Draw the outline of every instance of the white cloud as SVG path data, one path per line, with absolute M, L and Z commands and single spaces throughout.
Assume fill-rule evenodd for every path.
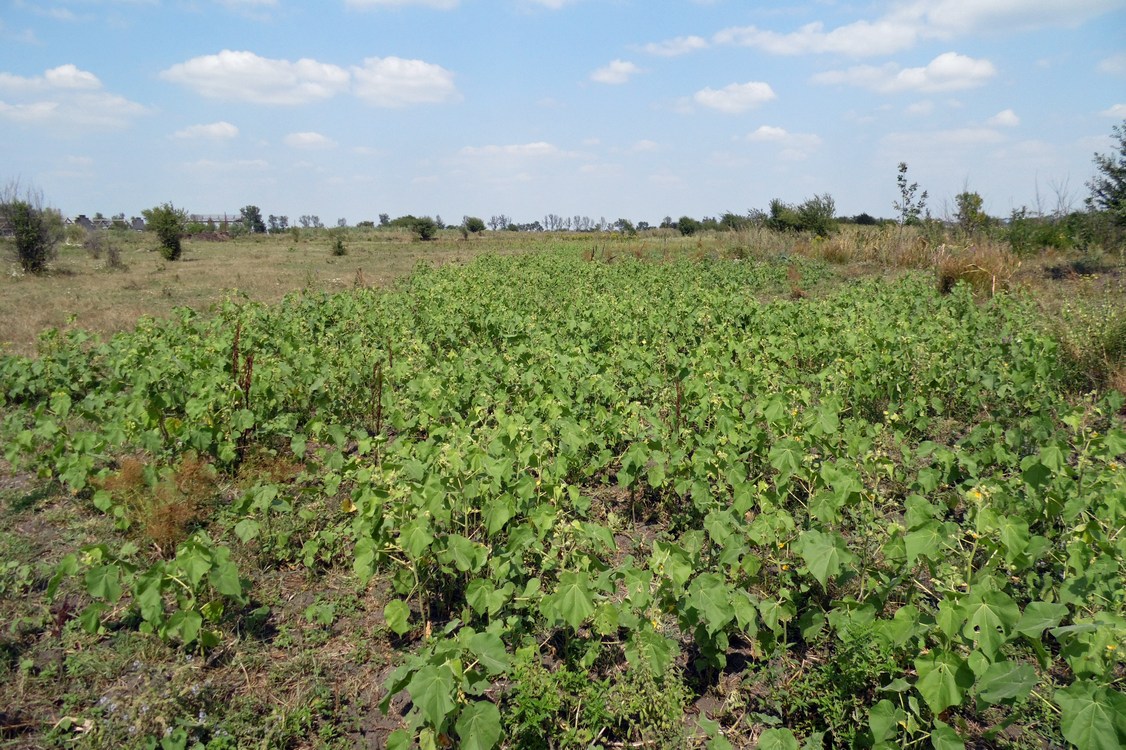
M 372 104 L 383 107 L 398 107 L 416 104 L 427 104 L 455 100 L 460 97 L 453 81 L 453 74 L 441 66 L 420 60 L 392 57 L 383 58 L 371 57 L 364 60 L 362 66 L 351 68 L 354 81 L 353 90 L 356 96 Z
M 599 83 L 614 85 L 626 84 L 632 76 L 642 72 L 640 68 L 632 62 L 615 59 L 607 65 L 596 70 L 590 74 L 590 80 Z
M 1126 76 L 1126 53 L 1118 53 L 1105 58 L 1099 62 L 1097 68 L 1100 72 L 1112 75 L 1122 76 Z
M 529 0 L 534 4 L 546 7 L 550 9 L 556 10 L 563 7 L 574 0 Z
M 346 68 L 305 58 L 294 61 L 265 58 L 251 52 L 225 50 L 217 54 L 197 57 L 175 65 L 159 74 L 166 80 L 181 84 L 208 98 L 273 105 L 299 105 L 327 99 L 350 90 L 359 98 L 379 106 L 392 107 L 444 101 L 457 97 L 450 72 L 439 66 L 419 60 L 410 60 L 394 57 L 364 59 L 363 65 Z
M 523 144 L 474 146 L 468 146 L 461 149 L 460 154 L 467 157 L 495 157 L 499 156 L 523 158 L 533 158 L 552 157 L 564 155 L 568 155 L 553 144 L 541 141 Z
M 682 36 L 667 40 L 645 44 L 640 49 L 646 53 L 663 57 L 674 57 L 705 49 L 711 46 L 707 40 L 699 36 Z
M 858 57 L 889 54 L 909 48 L 917 41 L 918 29 L 913 24 L 887 19 L 874 22 L 860 20 L 825 32 L 823 23 L 817 22 L 805 25 L 795 32 L 783 33 L 760 29 L 754 26 L 728 28 L 717 33 L 712 39 L 716 44 L 746 46 L 755 48 L 772 54 L 789 55 L 816 53 L 832 53 Z
M 1118 103 L 1101 112 L 1100 115 L 1116 118 L 1126 118 L 1126 104 Z
M 213 123 L 193 125 L 175 132 L 172 137 L 179 139 L 231 139 L 238 136 L 239 130 L 234 124 L 223 121 Z
M 822 139 L 815 134 L 807 133 L 792 133 L 780 127 L 764 125 L 748 134 L 745 138 L 748 142 L 770 144 L 780 148 L 778 155 L 782 158 L 790 160 L 797 160 L 806 158 L 822 144 Z
M 0 91 L 5 90 L 16 92 L 38 92 L 62 89 L 67 90 L 96 90 L 102 87 L 100 80 L 92 73 L 82 70 L 71 64 L 65 64 L 60 66 L 46 70 L 42 76 L 24 77 L 0 72 Z
M 308 149 L 321 149 L 333 147 L 335 144 L 333 140 L 319 133 L 307 131 L 291 133 L 285 136 L 284 143 L 291 148 Z
M 147 107 L 104 90 L 101 81 L 91 72 L 82 70 L 71 64 L 65 64 L 45 71 L 42 76 L 26 77 L 0 72 L 0 91 L 13 97 L 14 101 L 0 101 L 0 118 L 19 123 L 57 126 L 68 129 L 99 128 L 113 129 L 127 126 L 134 119 L 149 112 Z
M 1121 7 L 1121 0 L 1074 0 L 1064 3 L 1057 0 L 912 0 L 893 4 L 890 10 L 873 20 L 861 20 L 829 29 L 821 22 L 806 24 L 795 31 L 783 32 L 748 26 L 723 29 L 713 36 L 714 44 L 748 46 L 776 55 L 822 54 L 839 54 L 856 57 L 887 55 L 911 48 L 922 39 L 949 39 L 967 34 L 1021 31 L 1040 28 L 1075 27 L 1094 17 Z
M 749 82 L 741 84 L 730 84 L 722 89 L 716 90 L 709 87 L 695 93 L 693 99 L 697 104 L 717 110 L 724 113 L 735 114 L 743 112 L 776 98 L 776 94 L 768 83 L 761 82 Z
M 208 98 L 232 101 L 244 101 L 259 104 L 294 105 L 327 99 L 347 89 L 350 73 L 340 67 L 303 58 L 295 62 L 261 57 L 249 51 L 224 50 L 217 54 L 201 56 L 175 65 L 160 73 L 160 78 L 183 85 Z
M 1013 127 L 1020 125 L 1020 117 L 1010 108 L 999 112 L 987 120 L 987 124 L 992 126 Z
M 660 144 L 655 141 L 647 139 L 642 139 L 637 141 L 630 147 L 630 151 L 637 153 L 651 152 L 660 149 Z
M 927 36 L 946 38 L 955 35 L 998 31 L 1022 31 L 1039 28 L 1075 27 L 1094 17 L 1121 7 L 1119 0 L 1071 0 L 1064 2 L 1052 0 L 919 0 L 892 12 L 892 15 L 913 19 L 920 24 Z
M 934 109 L 934 103 L 929 100 L 922 100 L 908 105 L 905 109 L 907 114 L 915 116 L 925 116 L 931 114 Z
M 346 6 L 360 9 L 388 7 L 422 6 L 445 10 L 456 8 L 459 4 L 459 0 L 346 0 Z
M 903 91 L 938 92 L 966 89 L 982 85 L 996 74 L 996 69 L 990 61 L 983 59 L 976 59 L 949 51 L 936 57 L 924 67 L 902 68 L 893 62 L 880 66 L 861 65 L 846 69 L 815 74 L 811 80 L 815 83 L 830 85 L 851 85 L 866 88 L 883 93 L 895 93 Z

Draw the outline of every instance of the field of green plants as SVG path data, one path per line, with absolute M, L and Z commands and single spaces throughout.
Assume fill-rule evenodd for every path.
M 420 268 L 392 290 L 293 295 L 277 306 L 231 302 L 207 316 L 187 310 L 101 342 L 76 331 L 44 335 L 38 358 L 0 357 L 1 441 L 12 470 L 63 486 L 66 512 L 96 531 L 38 560 L 17 559 L 11 539 L 0 545 L 0 603 L 20 617 L 0 642 L 8 717 L 0 746 L 204 748 L 384 745 L 389 748 L 842 747 L 1074 747 L 1107 750 L 1126 746 L 1126 436 L 1123 393 L 1083 390 L 1031 298 L 1018 292 L 977 300 L 966 285 L 940 295 L 931 275 L 916 273 L 845 281 L 830 265 L 807 259 L 607 259 L 564 248 L 522 257 L 482 257 L 463 267 Z M 64 682 L 75 653 L 126 642 L 169 665 L 194 661 L 197 679 L 236 669 L 242 649 L 280 647 L 282 600 L 266 601 L 263 580 L 275 571 L 300 571 L 314 591 L 320 579 L 347 580 L 352 601 L 374 602 L 378 615 L 348 637 L 388 662 L 366 705 L 334 703 L 288 734 L 266 735 L 266 719 L 236 722 L 218 709 L 236 704 L 234 687 L 198 715 L 122 719 L 88 691 L 20 711 L 21 700 Z M 310 599 L 305 624 L 330 629 L 349 614 L 331 603 Z M 384 734 L 345 729 L 341 717 L 382 710 Z M 62 643 L 59 667 L 40 655 L 51 643 Z

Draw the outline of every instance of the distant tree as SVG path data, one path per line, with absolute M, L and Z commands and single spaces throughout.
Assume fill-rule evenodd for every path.
M 719 225 L 721 229 L 729 231 L 741 231 L 747 229 L 750 225 L 750 221 L 748 217 L 736 214 L 732 212 L 726 212 L 719 218 Z
M 241 221 L 245 231 L 252 233 L 266 233 L 266 225 L 263 221 L 260 209 L 254 205 L 248 205 L 240 209 Z
M 491 216 L 488 222 L 489 228 L 495 231 L 506 229 L 510 222 L 509 217 L 503 214 Z
M 634 236 L 637 234 L 637 230 L 633 223 L 627 219 L 623 218 L 619 218 L 613 225 L 612 228 L 616 231 L 628 236 Z
M 664 229 L 676 228 L 676 225 L 671 216 L 665 216 L 659 226 L 659 228 Z
M 388 226 L 408 229 L 416 234 L 419 240 L 427 241 L 433 239 L 437 233 L 437 226 L 435 221 L 429 217 L 418 217 L 408 214 L 389 221 Z
M 289 217 L 285 215 L 278 216 L 278 226 L 280 231 L 286 231 L 289 227 Z
M 873 226 L 879 224 L 879 220 L 866 213 L 860 213 L 852 218 L 853 223 L 864 226 Z
M 638 231 L 646 231 L 652 228 L 647 221 L 639 221 L 636 227 Z
M 955 219 L 960 229 L 967 234 L 972 234 L 985 228 L 989 222 L 989 217 L 983 210 L 983 198 L 977 193 L 966 190 L 955 197 L 956 210 Z
M 302 228 L 309 228 L 311 225 L 311 216 L 307 215 L 301 215 L 298 220 Z
M 270 233 L 278 232 L 280 228 L 278 217 L 274 215 L 269 215 L 267 221 L 268 229 Z
M 800 221 L 801 229 L 812 232 L 816 235 L 822 237 L 828 237 L 835 227 L 835 202 L 830 194 L 826 193 L 821 195 L 815 195 L 802 203 L 797 210 Z
M 357 228 L 372 229 L 375 227 L 375 223 L 370 220 L 365 220 L 357 223 L 356 226 Z
M 380 213 L 378 218 L 379 220 L 379 225 L 383 227 L 389 226 L 391 221 L 389 214 L 385 213 Z
M 336 225 L 338 228 L 344 228 L 348 226 L 346 218 L 338 218 Z
M 187 213 L 182 209 L 176 209 L 171 202 L 142 211 L 148 228 L 156 233 L 160 243 L 160 253 L 167 260 L 173 261 L 179 259 L 182 253 L 181 236 L 184 233 L 187 221 Z
M 702 227 L 702 223 L 688 216 L 681 216 L 676 223 L 676 229 L 684 236 L 691 236 L 697 233 Z
M 478 234 L 486 230 L 486 226 L 484 220 L 478 217 L 468 216 L 463 217 L 462 225 L 468 233 Z
M 781 232 L 790 231 L 800 231 L 803 223 L 796 207 L 779 199 L 771 199 L 768 210 L 769 215 L 765 222 L 766 226 L 770 229 Z
M 440 215 L 435 215 L 434 220 L 436 226 L 439 230 L 447 228 L 442 219 Z
M 42 192 L 32 188 L 22 189 L 17 181 L 12 181 L 0 191 L 0 224 L 6 224 L 13 235 L 15 256 L 24 272 L 34 274 L 43 274 L 47 269 L 48 263 L 55 257 L 57 246 L 64 236 L 64 223 L 61 215 L 57 210 L 44 206 Z
M 1112 127 L 1112 139 L 1114 143 L 1114 151 L 1109 154 L 1094 154 L 1094 163 L 1098 174 L 1086 183 L 1091 193 L 1084 201 L 1090 210 L 1106 213 L 1112 223 L 1118 227 L 1126 227 L 1126 118 L 1122 123 Z
M 900 201 L 893 202 L 893 206 L 900 214 L 900 222 L 904 225 L 921 224 L 924 217 L 929 218 L 929 214 L 925 214 L 928 195 L 926 189 L 916 198 L 916 194 L 919 186 L 917 182 L 908 184 L 906 175 L 908 167 L 907 162 L 900 162 L 898 168 L 897 185 L 901 195 Z

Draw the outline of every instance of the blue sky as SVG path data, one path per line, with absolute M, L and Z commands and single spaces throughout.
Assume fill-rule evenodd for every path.
M 940 216 L 964 187 L 979 192 L 993 216 L 1023 205 L 1052 210 L 1060 198 L 1081 206 L 1095 151 L 1110 151 L 1110 128 L 1126 119 L 1126 0 L 993 0 L 746 2 L 731 0 L 324 0 L 5 0 L 0 14 L 0 180 L 34 184 L 65 213 L 133 214 L 167 200 L 196 213 L 219 213 L 255 203 L 265 215 L 317 214 L 327 224 L 411 213 L 457 222 L 464 214 L 532 222 L 549 213 L 657 222 L 667 215 L 713 216 L 831 193 L 841 214 L 894 215 L 896 165 L 904 160 Z

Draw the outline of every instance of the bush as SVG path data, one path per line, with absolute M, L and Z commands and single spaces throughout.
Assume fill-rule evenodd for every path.
M 702 227 L 702 223 L 688 216 L 682 216 L 676 223 L 676 227 L 683 236 L 691 236 L 697 233 Z
M 486 227 L 485 221 L 479 217 L 469 216 L 465 216 L 463 219 L 462 226 L 467 232 L 477 234 L 484 232 Z
M 148 228 L 155 232 L 160 242 L 160 253 L 167 260 L 173 261 L 179 259 L 182 253 L 181 237 L 185 230 L 187 223 L 187 213 L 182 209 L 177 209 L 169 202 L 142 212 Z
M 434 219 L 427 217 L 416 217 L 412 215 L 405 215 L 390 221 L 387 226 L 405 228 L 410 230 L 415 233 L 420 240 L 427 241 L 433 239 L 436 235 L 438 226 Z
M 6 225 L 13 238 L 16 259 L 25 273 L 40 274 L 47 270 L 47 264 L 55 257 L 57 245 L 64 237 L 64 225 L 61 215 L 57 210 L 43 207 L 41 193 L 30 188 L 21 194 L 18 182 L 12 182 L 0 194 L 0 225 Z
M 335 232 L 331 249 L 331 254 L 334 256 L 345 256 L 347 253 L 347 248 L 343 240 L 343 232 Z

